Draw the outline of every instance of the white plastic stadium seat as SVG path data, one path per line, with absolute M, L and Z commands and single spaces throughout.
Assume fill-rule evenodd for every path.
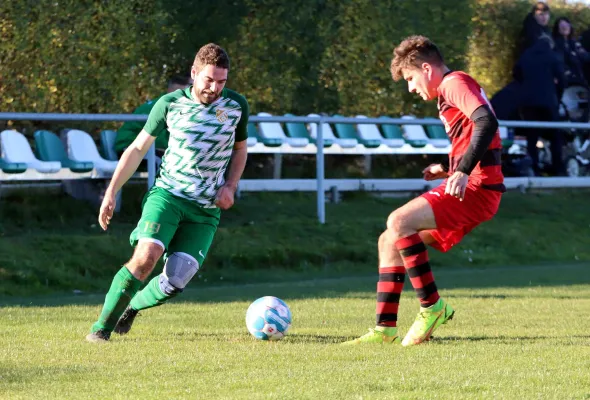
M 434 147 L 439 148 L 445 148 L 450 146 L 450 140 L 446 139 L 434 139 L 427 136 L 424 128 L 420 125 L 402 125 L 402 129 L 404 132 L 405 137 L 409 140 L 421 140 L 426 141 Z M 403 119 L 415 119 L 415 116 L 405 116 L 400 117 Z
M 286 143 L 293 147 L 304 147 L 309 144 L 309 140 L 305 138 L 295 138 L 287 137 L 283 130 L 281 124 L 277 122 L 260 122 L 259 125 L 259 133 L 263 138 L 274 139 L 281 139 L 283 143 Z M 270 117 L 273 115 L 263 112 L 261 112 L 256 115 L 262 117 Z
M 255 146 L 258 142 L 256 138 L 254 137 L 248 137 L 247 140 L 247 147 L 251 147 Z
M 66 132 L 67 140 L 67 149 L 69 157 L 73 160 L 78 161 L 90 162 L 94 163 L 95 169 L 99 176 L 112 174 L 115 170 L 118 162 L 107 160 L 100 156 L 95 143 L 91 136 L 87 133 L 80 130 L 73 129 Z
M 343 148 L 353 148 L 358 145 L 358 141 L 355 139 L 341 139 L 335 136 L 331 127 L 327 122 L 322 125 L 322 135 L 325 140 L 329 139 L 329 140 Z M 309 128 L 311 137 L 317 140 L 317 123 L 310 123 Z M 308 114 L 308 117 L 321 117 L 317 114 L 313 114 Z
M 407 143 L 402 139 L 388 139 L 383 137 L 378 128 L 376 124 L 357 124 L 357 131 L 361 139 L 368 140 L 377 140 L 391 148 L 399 148 L 403 147 Z M 356 118 L 362 119 L 366 119 L 367 117 L 363 115 L 357 115 Z
M 7 162 L 14 163 L 22 163 L 26 164 L 28 168 L 32 168 L 42 173 L 54 173 L 60 171 L 62 167 L 61 163 L 58 161 L 42 161 L 36 158 L 25 136 L 22 134 L 14 130 L 6 130 L 0 133 L 0 138 L 2 149 L 3 157 Z

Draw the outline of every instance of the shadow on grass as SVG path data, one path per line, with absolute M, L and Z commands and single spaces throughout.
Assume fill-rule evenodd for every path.
M 506 336 L 503 335 L 499 336 L 484 336 L 462 337 L 456 336 L 436 337 L 432 336 L 430 344 L 454 342 L 485 342 L 502 343 L 527 342 L 558 341 L 561 345 L 565 345 L 569 344 L 574 345 L 579 345 L 579 343 L 574 342 L 573 339 L 586 340 L 590 339 L 590 335 L 553 336 Z
M 268 341 L 258 340 L 246 333 L 237 335 L 233 334 L 229 336 L 216 333 L 207 333 L 196 331 L 177 332 L 172 333 L 164 337 L 150 337 L 149 342 L 169 342 L 175 339 L 186 341 L 208 341 L 239 343 L 276 343 L 279 341 Z M 301 343 L 336 344 L 340 343 L 353 338 L 353 337 L 333 335 L 323 335 L 301 334 L 290 333 L 280 342 L 291 343 Z M 141 335 L 133 336 L 125 336 L 113 335 L 114 341 L 137 342 L 145 342 L 146 337 Z
M 439 290 L 467 289 L 472 290 L 497 288 L 498 293 L 457 293 L 455 297 L 463 297 L 487 299 L 504 299 L 512 297 L 549 297 L 559 299 L 570 299 L 590 298 L 590 293 L 586 294 L 567 295 L 555 293 L 551 295 L 525 292 L 520 295 L 513 293 L 502 293 L 503 289 L 547 287 L 565 287 L 573 285 L 590 284 L 590 264 L 584 263 L 566 265 L 555 265 L 484 268 L 458 268 L 434 270 Z M 377 275 L 305 280 L 234 285 L 207 286 L 196 284 L 191 288 L 186 289 L 182 295 L 172 301 L 175 303 L 250 302 L 260 297 L 270 295 L 286 300 L 324 298 L 374 298 Z M 105 294 L 57 295 L 33 297 L 8 297 L 0 298 L 0 307 L 18 306 L 25 307 L 77 305 L 99 305 L 103 303 Z M 408 281 L 405 287 L 405 291 L 413 291 Z M 304 280 L 309 275 L 301 275 Z

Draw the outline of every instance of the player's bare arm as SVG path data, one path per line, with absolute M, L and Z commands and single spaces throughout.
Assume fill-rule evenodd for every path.
M 235 142 L 233 149 L 227 176 L 226 182 L 219 190 L 217 194 L 216 205 L 222 209 L 229 209 L 234 203 L 234 196 L 237 189 L 238 183 L 243 173 L 246 164 L 247 156 L 247 140 Z
M 99 216 L 99 223 L 103 230 L 106 230 L 113 215 L 116 203 L 116 195 L 121 188 L 136 171 L 142 160 L 145 156 L 148 150 L 155 140 L 157 138 L 150 135 L 143 129 L 134 141 L 123 153 L 104 196 L 100 209 Z

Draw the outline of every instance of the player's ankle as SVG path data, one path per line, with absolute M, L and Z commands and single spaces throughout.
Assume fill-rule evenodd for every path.
M 397 336 L 398 332 L 398 331 L 397 327 L 380 326 L 376 326 L 375 331 L 381 332 L 383 335 L 388 336 Z

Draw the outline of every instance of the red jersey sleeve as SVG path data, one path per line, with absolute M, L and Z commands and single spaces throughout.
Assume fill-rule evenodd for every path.
M 444 79 L 441 85 L 441 93 L 447 102 L 460 110 L 468 118 L 470 118 L 473 112 L 482 105 L 489 105 L 489 104 L 480 87 L 474 80 L 463 74 L 451 74 Z

